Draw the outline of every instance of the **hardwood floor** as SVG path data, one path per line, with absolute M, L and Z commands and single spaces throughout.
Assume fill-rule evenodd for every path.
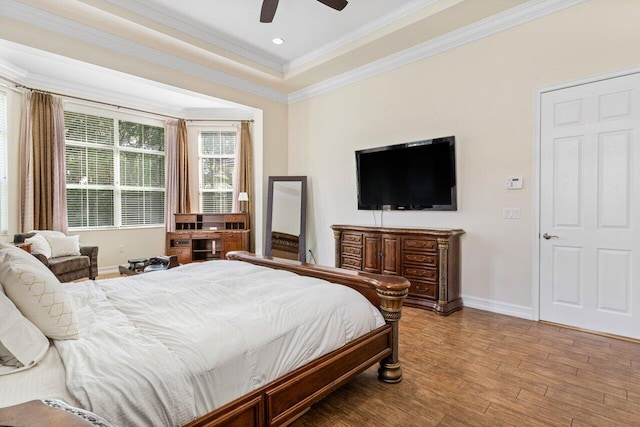
M 640 344 L 468 308 L 445 317 L 414 308 L 404 308 L 400 326 L 400 358 L 403 364 L 404 380 L 398 384 L 384 384 L 377 380 L 375 367 L 368 370 L 314 406 L 292 426 L 520 426 L 640 426 Z

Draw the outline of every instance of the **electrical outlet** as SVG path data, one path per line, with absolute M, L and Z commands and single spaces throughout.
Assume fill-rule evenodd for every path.
M 118 250 L 121 253 L 125 252 L 124 251 L 124 247 L 123 245 L 119 245 Z

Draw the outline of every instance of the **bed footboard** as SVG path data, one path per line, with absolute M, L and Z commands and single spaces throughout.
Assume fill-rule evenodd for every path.
M 392 331 L 390 338 L 391 354 L 381 361 L 378 373 L 379 379 L 385 382 L 394 383 L 401 381 L 402 377 L 402 371 L 398 353 L 398 322 L 401 316 L 403 302 L 408 292 L 410 284 L 405 278 L 397 276 L 386 276 L 350 270 L 322 266 L 266 256 L 260 256 L 243 251 L 236 251 L 227 253 L 227 259 L 247 262 L 276 269 L 288 270 L 297 274 L 318 278 L 348 286 L 360 292 L 373 304 L 379 308 L 386 322 L 391 325 Z
M 375 363 L 379 361 L 378 378 L 383 382 L 396 383 L 402 380 L 402 370 L 398 355 L 398 322 L 401 316 L 402 304 L 408 292 L 409 282 L 401 277 L 380 275 L 308 264 L 290 260 L 256 255 L 239 251 L 227 253 L 227 258 L 272 268 L 290 271 L 300 275 L 314 277 L 348 286 L 358 291 L 379 308 L 387 324 L 320 358 L 190 423 L 187 427 L 238 427 L 287 425 L 303 414 L 314 404 Z

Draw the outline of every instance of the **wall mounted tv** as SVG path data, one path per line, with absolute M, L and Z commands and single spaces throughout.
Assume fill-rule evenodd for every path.
M 358 199 L 358 210 L 457 210 L 455 158 L 455 136 L 445 137 L 356 151 Z

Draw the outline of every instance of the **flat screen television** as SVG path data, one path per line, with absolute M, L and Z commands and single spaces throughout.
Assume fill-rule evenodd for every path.
M 359 210 L 457 210 L 455 158 L 455 136 L 445 137 L 356 151 L 358 203 Z

